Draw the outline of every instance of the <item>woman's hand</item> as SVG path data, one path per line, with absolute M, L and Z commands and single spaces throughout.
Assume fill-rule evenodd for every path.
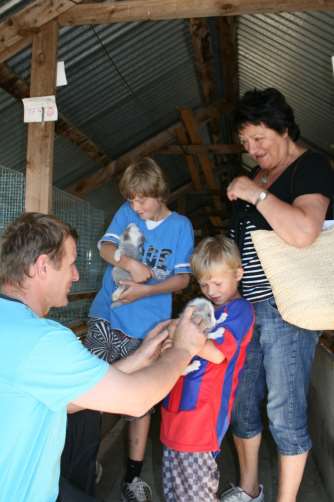
M 251 204 L 255 203 L 259 195 L 262 190 L 256 183 L 245 176 L 241 176 L 233 179 L 231 183 L 227 186 L 227 196 L 230 201 L 234 201 L 240 199 Z

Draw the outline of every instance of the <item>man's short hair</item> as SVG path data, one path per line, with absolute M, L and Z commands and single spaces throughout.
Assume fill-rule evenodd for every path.
M 191 259 L 191 266 L 194 277 L 198 280 L 211 274 L 211 271 L 216 270 L 225 265 L 234 270 L 242 266 L 240 254 L 236 243 L 231 239 L 221 234 L 212 237 L 208 237 L 202 240 L 196 247 Z
M 76 241 L 78 237 L 77 231 L 54 216 L 35 212 L 27 212 L 18 217 L 15 221 L 8 226 L 1 238 L 0 257 L 0 285 L 9 284 L 21 286 L 25 278 L 29 276 L 29 267 L 34 264 L 40 255 L 46 254 L 52 260 L 56 267 L 59 267 L 63 256 L 63 244 L 66 238 L 70 236 Z
M 123 175 L 120 181 L 119 188 L 120 192 L 125 199 L 130 200 L 134 199 L 136 196 L 143 197 L 152 197 L 167 202 L 169 191 L 168 183 L 162 170 L 154 160 L 148 157 L 146 157 L 128 166 Z

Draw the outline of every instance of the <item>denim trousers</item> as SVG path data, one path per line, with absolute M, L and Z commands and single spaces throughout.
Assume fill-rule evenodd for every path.
M 284 321 L 277 310 L 274 298 L 252 304 L 256 314 L 256 322 L 253 337 L 248 347 L 246 362 L 241 374 L 231 421 L 233 433 L 239 438 L 251 438 L 262 432 L 262 401 L 267 398 L 267 412 L 269 427 L 280 454 L 285 455 L 297 455 L 308 451 L 311 447 L 311 441 L 308 430 L 308 417 L 307 412 L 309 383 L 315 350 L 320 333 L 299 328 Z

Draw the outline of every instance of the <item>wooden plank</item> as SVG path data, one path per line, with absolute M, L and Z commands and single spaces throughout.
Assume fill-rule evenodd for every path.
M 189 155 L 185 155 L 187 165 L 192 181 L 194 187 L 197 192 L 201 192 L 203 184 L 201 180 L 199 171 L 195 160 L 193 156 Z M 178 128 L 176 131 L 176 136 L 179 142 L 183 143 L 188 142 L 188 137 L 184 129 Z M 217 222 L 215 217 L 208 216 L 213 225 Z M 184 205 L 186 200 L 183 196 Z
M 201 154 L 206 154 L 209 152 L 220 155 L 232 154 L 243 153 L 245 149 L 239 144 L 205 144 L 201 145 L 185 144 L 178 145 L 170 145 L 165 147 L 158 152 L 159 154 L 172 155 L 182 155 L 189 154 L 188 156 Z
M 200 18 L 192 18 L 190 21 L 190 28 L 192 43 L 194 58 L 194 62 L 203 97 L 204 103 L 208 104 L 214 101 L 217 97 L 216 85 L 214 80 L 212 63 L 213 59 L 210 34 L 207 20 Z
M 155 21 L 169 19 L 177 19 L 197 17 L 232 16 L 255 13 L 263 13 L 297 11 L 332 11 L 334 7 L 334 0 L 209 0 L 155 0 L 127 0 L 119 2 L 110 1 L 99 4 L 88 3 L 76 6 L 69 11 L 59 16 L 59 24 L 64 25 L 108 24 L 118 22 L 141 21 Z
M 213 66 L 213 57 L 211 40 L 211 36 L 207 20 L 202 18 L 191 18 L 189 22 L 190 26 L 195 68 L 197 73 L 198 78 L 204 103 L 208 104 L 214 101 L 218 96 L 217 86 L 215 80 L 215 74 Z M 218 144 L 220 136 L 220 117 L 217 117 L 208 125 L 211 141 Z
M 189 173 L 195 190 L 201 190 L 202 186 L 200 175 L 199 171 L 194 158 L 190 155 L 185 155 L 185 158 Z M 183 128 L 180 127 L 175 130 L 177 140 L 179 143 L 184 144 L 188 141 L 187 134 Z M 181 155 L 185 153 L 185 149 L 179 147 Z
M 51 212 L 52 208 L 52 186 L 53 164 L 54 136 L 55 122 L 44 122 L 40 123 L 28 123 L 27 150 L 26 185 L 25 204 L 26 211 L 37 211 L 47 213 Z M 56 84 L 57 51 L 58 37 L 58 27 L 57 22 L 53 21 L 44 26 L 38 34 L 34 35 L 32 52 L 30 96 L 35 97 L 55 94 Z
M 0 63 L 2 63 L 9 59 L 16 54 L 21 51 L 27 48 L 32 42 L 32 38 L 31 36 L 27 36 L 27 37 L 21 39 L 21 40 L 4 50 L 0 50 Z
M 102 186 L 108 182 L 116 175 L 120 173 L 132 162 L 144 156 L 148 156 L 157 151 L 172 141 L 175 141 L 175 130 L 183 124 L 180 121 L 173 125 L 149 139 L 110 163 L 105 167 L 100 169 L 95 173 L 83 177 L 76 182 L 66 187 L 66 190 L 79 197 L 83 197 L 86 194 Z M 199 122 L 204 122 L 210 120 L 218 114 L 223 112 L 232 110 L 232 106 L 223 100 L 220 100 L 208 107 L 197 110 L 194 114 Z
M 89 300 L 94 298 L 97 292 L 96 290 L 92 291 L 87 291 L 72 293 L 69 294 L 68 297 L 69 302 L 73 302 L 81 300 L 85 300 L 87 299 Z
M 194 190 L 193 184 L 191 182 L 180 187 L 170 194 L 168 200 L 168 204 L 170 204 L 176 201 L 181 197 L 183 197 L 189 192 L 193 190 Z
M 190 138 L 191 142 L 195 145 L 202 145 L 203 141 L 199 132 L 199 124 L 194 115 L 191 109 L 187 108 L 180 108 L 181 117 Z M 216 180 L 214 176 L 213 167 L 211 162 L 206 153 L 200 153 L 198 156 L 200 161 L 207 184 L 209 188 L 214 189 L 219 188 Z
M 199 130 L 199 124 L 193 113 L 191 109 L 185 108 L 181 108 L 180 111 L 181 117 L 189 136 L 192 143 L 200 145 L 204 143 L 200 135 Z M 219 190 L 219 185 L 215 177 L 212 163 L 207 154 L 200 153 L 198 156 L 199 161 L 202 168 L 207 185 L 210 189 L 215 190 Z M 223 211 L 223 207 L 221 201 L 220 196 L 213 195 L 213 204 L 216 209 Z M 215 225 L 221 225 L 221 218 L 213 216 L 210 216 L 210 221 Z
M 17 52 L 29 45 L 32 35 L 38 31 L 42 26 L 56 18 L 61 14 L 72 8 L 74 4 L 72 0 L 35 0 L 26 7 L 4 21 L 0 25 L 0 62 L 14 55 L 13 49 Z M 77 3 L 82 0 L 76 0 Z
M 225 16 L 218 19 L 219 42 L 219 46 L 221 63 L 224 86 L 224 96 L 230 103 L 235 103 L 239 95 L 239 81 L 237 57 L 237 37 L 236 33 L 237 29 L 237 23 L 235 17 L 226 18 Z

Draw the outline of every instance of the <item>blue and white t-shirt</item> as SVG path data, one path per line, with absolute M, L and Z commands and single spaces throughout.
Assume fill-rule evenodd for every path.
M 111 242 L 118 246 L 121 235 L 129 223 L 135 223 L 145 236 L 143 262 L 154 270 L 155 279 L 150 279 L 147 284 L 153 284 L 165 280 L 171 276 L 183 273 L 191 273 L 190 264 L 190 257 L 192 253 L 194 240 L 192 226 L 188 218 L 172 211 L 161 223 L 153 228 L 148 228 L 147 222 L 139 217 L 131 207 L 126 201 L 115 214 L 112 221 L 100 243 Z M 89 313 L 91 317 L 103 319 L 111 323 L 112 328 L 120 330 L 128 336 L 142 339 L 159 322 L 171 317 L 172 299 L 171 293 L 165 293 L 142 298 L 131 303 L 111 308 L 111 297 L 115 287 L 112 277 L 112 266 L 108 264 L 103 279 L 102 287 L 94 300 Z

